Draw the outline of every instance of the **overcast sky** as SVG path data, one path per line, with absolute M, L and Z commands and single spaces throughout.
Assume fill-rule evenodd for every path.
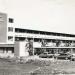
M 8 13 L 9 16 L 14 18 L 15 24 L 16 26 L 21 27 L 19 26 L 29 29 L 42 30 L 46 31 L 57 32 L 70 33 L 75 34 L 75 0 L 0 0 L 0 12 L 3 12 Z

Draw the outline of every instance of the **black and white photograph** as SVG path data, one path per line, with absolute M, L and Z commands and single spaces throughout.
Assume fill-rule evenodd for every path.
M 75 0 L 0 0 L 0 75 L 75 75 Z

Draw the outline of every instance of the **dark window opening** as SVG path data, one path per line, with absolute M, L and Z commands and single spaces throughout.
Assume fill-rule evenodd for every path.
M 12 23 L 13 23 L 13 19 L 11 18 L 9 18 L 9 22 Z
M 13 41 L 13 36 L 8 36 L 8 40 L 11 41 Z
M 13 27 L 8 27 L 8 31 L 11 32 L 9 31 L 13 32 Z

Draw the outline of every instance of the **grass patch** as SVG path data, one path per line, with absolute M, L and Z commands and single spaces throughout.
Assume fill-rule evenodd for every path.
M 18 62 L 14 61 L 11 59 L 13 61 L 9 61 L 9 59 L 0 59 L 0 75 L 30 75 L 29 71 L 30 72 L 32 70 L 36 69 L 38 67 L 36 66 L 31 64 L 25 63 L 16 63 Z
M 31 75 L 75 75 L 75 62 L 71 61 L 56 61 L 51 63 L 49 64 L 51 65 L 42 67 L 39 69 L 34 71 Z
M 17 62 L 19 63 L 15 62 L 19 60 L 11 59 L 11 62 L 10 59 L 0 59 L 0 75 L 70 75 L 74 74 L 75 75 L 75 61 L 70 61 L 64 60 L 66 61 L 62 60 L 56 60 L 54 61 L 50 60 L 46 60 L 44 59 L 45 60 L 37 59 L 26 59 L 28 60 L 25 59 L 23 63 Z
M 48 61 L 44 60 L 39 60 L 37 59 L 33 60 L 31 59 L 26 62 L 27 63 L 32 64 L 40 67 L 47 66 L 49 66 L 51 64 L 51 60 Z

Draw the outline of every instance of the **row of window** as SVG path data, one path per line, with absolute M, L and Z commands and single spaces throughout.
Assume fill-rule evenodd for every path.
M 43 46 L 49 46 L 62 47 L 67 47 L 71 46 L 75 47 L 75 41 L 67 41 L 69 42 L 65 41 L 67 42 L 60 41 L 56 42 L 50 41 L 50 42 L 45 40 L 41 40 L 40 42 L 36 42 L 40 45 L 41 42 L 42 45 Z M 8 41 L 13 41 L 13 36 L 8 36 Z M 17 41 L 17 39 L 19 39 L 21 41 L 26 39 L 24 38 L 19 38 L 15 38 L 15 41 Z M 34 40 L 35 42 L 37 41 L 35 40 Z
M 8 48 L 0 47 L 0 53 L 14 53 L 14 48 L 10 48 L 12 47 Z
M 52 32 L 41 31 L 35 30 L 23 29 L 19 28 L 15 28 L 15 32 L 20 33 L 25 33 L 38 34 L 42 34 L 47 35 L 58 36 L 71 37 L 75 37 L 75 35 L 69 34 L 60 33 Z
M 8 32 L 13 32 L 13 27 L 8 27 Z M 8 41 L 13 41 L 13 36 L 8 36 Z M 13 23 L 14 22 L 13 18 L 9 18 L 9 23 Z

